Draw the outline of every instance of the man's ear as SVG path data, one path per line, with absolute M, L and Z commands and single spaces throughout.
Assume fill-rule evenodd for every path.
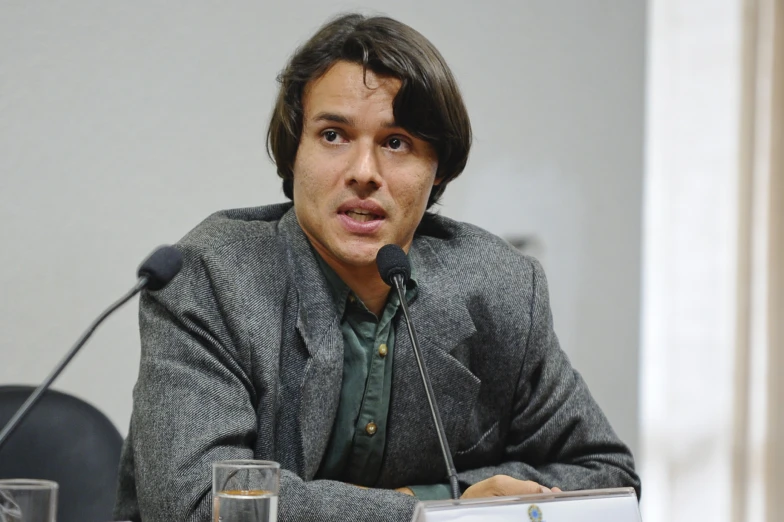
M 440 185 L 442 182 L 444 178 L 442 177 L 435 179 L 433 185 L 436 186 Z

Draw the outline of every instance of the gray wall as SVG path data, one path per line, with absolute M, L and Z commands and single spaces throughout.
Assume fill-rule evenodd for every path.
M 560 0 L 461 2 L 414 1 L 353 3 L 308 2 L 157 3 L 84 1 L 67 3 L 7 2 L 0 7 L 0 347 L 0 383 L 34 383 L 42 379 L 92 318 L 133 283 L 137 262 L 157 244 L 174 242 L 213 210 L 281 201 L 284 196 L 264 149 L 266 123 L 276 88 L 274 79 L 290 52 L 330 15 L 359 6 L 381 10 L 419 29 L 441 49 L 461 84 L 474 123 L 475 145 L 466 173 L 448 189 L 441 212 L 506 236 L 535 235 L 534 249 L 548 271 L 556 327 L 562 343 L 622 437 L 637 447 L 638 354 L 645 4 L 640 0 Z M 135 302 L 107 322 L 57 383 L 57 387 L 91 401 L 126 432 L 139 356 Z

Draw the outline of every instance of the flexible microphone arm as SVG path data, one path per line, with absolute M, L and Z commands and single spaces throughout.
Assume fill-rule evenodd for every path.
M 146 286 L 148 279 L 143 275 L 132 289 L 103 312 L 87 329 L 49 375 L 35 390 L 6 425 L 0 434 L 0 450 L 12 433 L 41 397 L 90 337 L 96 329 L 107 317 L 133 297 Z
M 12 433 L 40 399 L 45 392 L 91 336 L 99 325 L 111 314 L 144 289 L 155 291 L 163 288 L 175 277 L 182 267 L 183 261 L 182 254 L 172 246 L 162 246 L 155 250 L 140 266 L 138 272 L 138 280 L 134 287 L 118 300 L 107 308 L 85 331 L 51 373 L 33 392 L 0 432 L 0 450 Z
M 449 448 L 447 439 L 432 387 L 412 322 L 411 322 L 405 297 L 404 275 L 395 273 L 391 278 L 397 291 L 416 359 L 425 389 L 427 399 L 436 429 L 442 454 L 445 462 L 450 483 L 452 498 L 456 500 L 460 498 L 460 493 L 455 466 Z

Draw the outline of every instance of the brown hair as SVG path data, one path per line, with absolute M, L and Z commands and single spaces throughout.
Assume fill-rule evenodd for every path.
M 278 174 L 283 180 L 283 191 L 288 198 L 293 199 L 293 168 L 303 125 L 303 110 L 302 99 L 307 83 L 322 76 L 337 60 L 357 63 L 377 74 L 394 77 L 401 81 L 401 86 L 393 102 L 393 112 L 396 123 L 416 137 L 430 143 L 438 155 L 438 168 L 436 177 L 442 179 L 441 183 L 433 187 L 428 202 L 428 208 L 437 201 L 448 183 L 459 175 L 465 167 L 471 144 L 471 130 L 470 121 L 455 79 L 440 53 L 425 37 L 407 25 L 387 17 L 368 17 L 358 14 L 347 14 L 328 22 L 306 43 L 294 53 L 288 64 L 278 77 L 280 89 L 267 134 L 267 150 L 277 167 Z

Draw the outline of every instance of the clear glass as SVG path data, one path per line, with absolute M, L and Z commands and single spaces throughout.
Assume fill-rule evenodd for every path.
M 213 522 L 277 522 L 278 499 L 280 484 L 280 466 L 278 462 L 251 460 L 232 460 L 213 463 Z
M 26 479 L 1 479 L 0 484 L 0 522 L 55 522 L 56 518 L 58 484 L 54 481 Z

